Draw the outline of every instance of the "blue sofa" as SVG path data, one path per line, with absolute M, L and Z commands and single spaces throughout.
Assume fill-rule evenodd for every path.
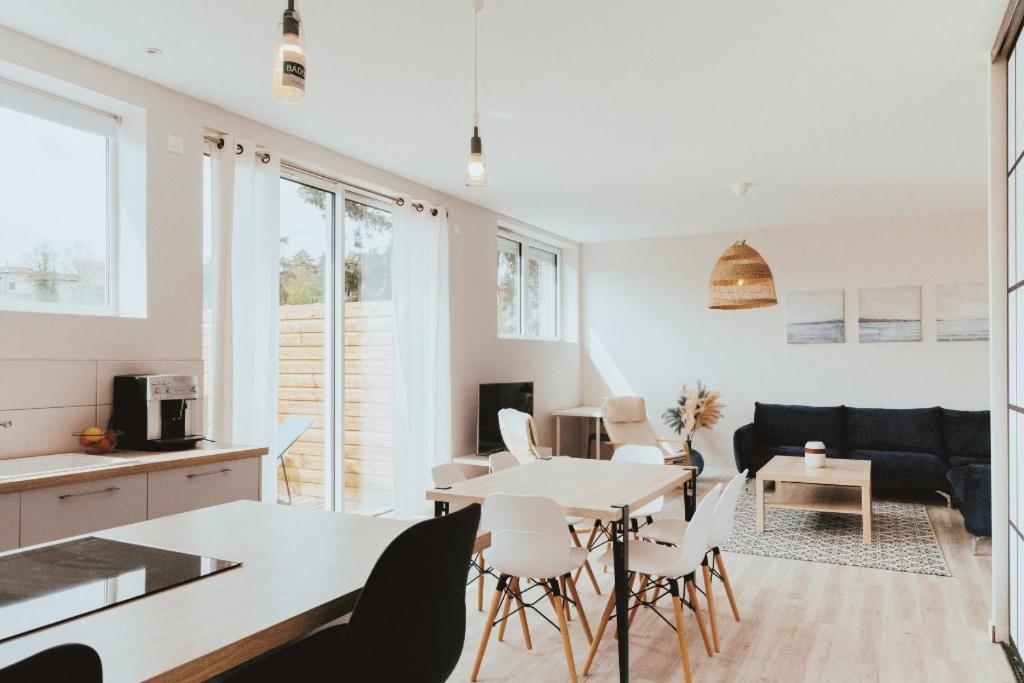
M 852 408 L 844 406 L 820 407 L 755 403 L 754 422 L 738 429 L 734 435 L 734 454 L 738 470 L 748 469 L 750 477 L 776 454 L 802 455 L 806 441 L 824 441 L 828 457 L 870 460 L 872 464 L 872 485 L 876 490 L 895 492 L 946 492 L 963 515 L 968 531 L 977 536 L 991 536 L 991 485 L 989 411 L 960 411 L 941 408 L 903 409 Z

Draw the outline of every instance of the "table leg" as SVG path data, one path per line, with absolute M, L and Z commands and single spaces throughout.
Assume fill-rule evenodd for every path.
M 613 528 L 612 532 L 614 567 L 616 617 L 618 637 L 618 658 L 620 683 L 628 683 L 629 679 L 628 622 L 628 541 L 630 527 L 629 510 L 628 504 L 620 507 L 621 513 L 620 521 L 612 523 Z
M 696 509 L 697 502 L 696 473 L 696 467 L 690 470 L 690 479 L 684 483 L 683 489 L 684 495 L 684 515 L 687 522 L 691 519 Z
M 559 457 L 560 453 L 560 416 L 556 416 L 556 431 L 554 449 L 554 455 Z
M 601 418 L 595 418 L 595 459 L 600 461 L 601 457 Z
M 870 485 L 861 487 L 862 500 L 863 538 L 863 543 L 868 544 L 872 543 L 872 516 L 871 493 Z
M 765 525 L 764 494 L 765 480 L 758 477 L 756 480 L 756 511 L 757 529 L 758 533 L 763 533 Z

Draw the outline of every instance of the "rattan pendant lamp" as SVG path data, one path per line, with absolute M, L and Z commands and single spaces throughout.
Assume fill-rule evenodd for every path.
M 773 276 L 770 268 L 761 255 L 754 249 L 746 244 L 745 240 L 740 240 L 728 247 L 715 264 L 709 280 L 709 308 L 723 310 L 738 310 L 774 306 L 777 302 Z

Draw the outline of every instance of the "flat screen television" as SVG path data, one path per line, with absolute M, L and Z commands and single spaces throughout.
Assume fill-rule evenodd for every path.
M 479 388 L 477 442 L 477 454 L 487 454 L 507 450 L 501 436 L 498 420 L 498 412 L 508 407 L 533 415 L 533 382 L 519 382 L 517 383 L 503 383 L 481 384 Z

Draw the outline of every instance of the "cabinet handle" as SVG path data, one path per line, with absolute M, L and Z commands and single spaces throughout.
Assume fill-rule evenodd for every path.
M 59 496 L 59 500 L 66 500 L 80 497 L 84 497 L 108 493 L 113 493 L 119 491 L 119 487 L 114 486 L 103 489 L 89 492 L 65 494 Z
M 223 474 L 233 471 L 229 468 L 224 468 L 217 471 L 208 472 L 202 473 L 191 473 L 187 475 L 187 479 Z

